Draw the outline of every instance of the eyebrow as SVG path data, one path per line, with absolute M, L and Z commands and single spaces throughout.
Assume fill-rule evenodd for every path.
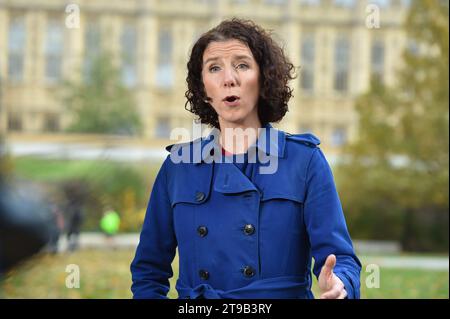
M 232 59 L 239 60 L 244 59 L 248 60 L 251 60 L 251 57 L 247 55 L 237 55 L 232 57 L 234 58 Z M 212 57 L 210 58 L 209 58 L 202 64 L 205 65 L 209 62 L 219 60 L 219 57 Z

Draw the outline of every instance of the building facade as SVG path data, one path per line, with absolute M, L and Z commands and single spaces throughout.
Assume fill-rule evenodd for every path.
M 224 19 L 233 17 L 248 18 L 268 29 L 273 30 L 275 39 L 281 44 L 298 71 L 298 77 L 290 83 L 294 93 L 285 119 L 277 126 L 291 132 L 312 132 L 321 139 L 325 148 L 335 150 L 357 137 L 357 115 L 354 110 L 355 98 L 368 89 L 371 76 L 376 75 L 387 84 L 395 83 L 395 71 L 401 64 L 401 56 L 407 42 L 402 25 L 408 10 L 405 1 L 331 0 L 79 0 L 70 3 L 65 0 L 0 0 L 0 129 L 3 133 L 16 132 L 36 133 L 62 131 L 72 120 L 59 96 L 62 81 L 66 79 L 81 81 L 95 54 L 106 48 L 120 64 L 122 82 L 134 92 L 143 124 L 145 138 L 168 138 L 172 127 L 192 127 L 193 115 L 185 110 L 186 65 L 192 45 L 201 34 Z

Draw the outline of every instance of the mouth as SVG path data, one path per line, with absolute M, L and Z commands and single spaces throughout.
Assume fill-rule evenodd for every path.
M 227 96 L 227 97 L 223 99 L 224 104 L 230 107 L 236 107 L 240 105 L 240 97 L 239 97 L 235 95 L 230 95 L 232 96 Z
M 230 103 L 232 103 L 237 101 L 241 98 L 240 97 L 235 95 L 231 95 L 226 97 L 222 100 Z

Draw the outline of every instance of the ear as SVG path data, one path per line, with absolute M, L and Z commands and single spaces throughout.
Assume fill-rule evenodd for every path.
M 205 103 L 208 104 L 213 100 L 209 97 L 206 97 L 204 100 Z

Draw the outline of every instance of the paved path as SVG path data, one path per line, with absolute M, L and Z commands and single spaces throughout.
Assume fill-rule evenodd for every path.
M 70 160 L 104 160 L 127 161 L 138 161 L 155 160 L 162 161 L 168 153 L 164 148 L 157 148 L 138 146 L 129 146 L 125 145 L 121 146 L 116 145 L 108 147 L 104 147 L 96 145 L 77 143 L 67 144 L 69 143 L 58 143 L 44 142 L 40 143 L 18 142 L 8 144 L 9 150 L 13 156 L 35 156 L 47 158 Z
M 449 257 L 429 257 L 397 256 L 364 256 L 361 257 L 363 264 L 367 265 L 370 264 L 374 264 L 386 268 L 402 268 L 430 270 L 449 271 Z
M 175 142 L 177 141 L 168 141 L 164 146 L 158 145 L 127 144 L 118 142 L 107 145 L 102 145 L 80 141 L 64 142 L 45 140 L 39 142 L 26 140 L 17 140 L 7 141 L 7 150 L 14 156 L 33 156 L 51 159 L 74 160 L 104 160 L 128 162 L 143 161 L 157 161 L 162 162 L 168 154 L 164 147 Z M 333 166 L 336 162 L 337 158 L 335 154 L 327 151 L 327 161 Z

